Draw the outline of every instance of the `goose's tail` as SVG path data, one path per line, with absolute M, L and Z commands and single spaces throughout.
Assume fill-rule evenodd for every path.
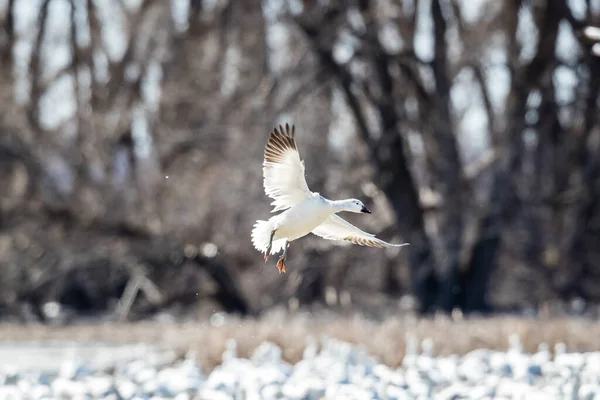
M 271 233 L 274 229 L 273 225 L 271 221 L 257 220 L 255 224 L 251 234 L 252 242 L 255 248 L 262 253 L 266 253 Z M 273 240 L 270 254 L 275 254 L 284 249 L 285 243 L 285 239 L 276 239 L 278 240 Z

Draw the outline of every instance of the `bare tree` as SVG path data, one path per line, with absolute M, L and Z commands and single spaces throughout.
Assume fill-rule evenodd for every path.
M 318 2 L 310 1 L 96 1 L 44 0 L 28 19 L 17 11 L 21 0 L 9 0 L 0 12 L 0 282 L 0 305 L 8 308 L 30 303 L 41 319 L 46 301 L 139 315 L 179 304 L 252 313 L 283 303 L 293 307 L 320 303 L 369 309 L 374 304 L 395 306 L 399 296 L 414 293 L 421 311 L 485 311 L 580 298 L 590 301 L 600 300 L 597 248 L 599 123 L 596 114 L 599 94 L 597 44 L 593 29 L 600 21 L 590 2 L 460 1 L 446 0 Z M 260 164 L 268 131 L 280 122 L 296 123 L 310 187 L 327 195 L 363 196 L 376 212 L 357 224 L 382 235 L 412 243 L 400 252 L 354 247 L 339 249 L 327 241 L 305 238 L 291 254 L 289 274 L 282 277 L 262 261 L 248 238 L 253 223 L 270 211 L 262 187 Z
M 468 311 L 484 311 L 489 309 L 488 283 L 496 260 L 521 260 L 535 274 L 542 273 L 538 283 L 565 300 L 577 294 L 589 298 L 585 290 L 567 290 L 555 281 L 559 275 L 550 263 L 580 270 L 586 262 L 573 260 L 574 254 L 590 254 L 572 249 L 574 237 L 589 237 L 585 225 L 593 215 L 576 212 L 584 201 L 593 208 L 593 196 L 584 195 L 583 187 L 593 187 L 596 149 L 589 148 L 589 138 L 597 128 L 595 113 L 598 96 L 597 78 L 593 74 L 598 62 L 588 51 L 579 51 L 573 59 L 561 60 L 557 42 L 560 28 L 579 39 L 585 22 L 575 17 L 565 1 L 553 5 L 516 2 L 485 3 L 470 22 L 464 16 L 468 6 L 457 2 L 433 0 L 429 2 L 351 2 L 346 8 L 335 2 L 324 7 L 306 3 L 302 15 L 294 17 L 324 67 L 342 88 L 360 134 L 376 167 L 375 182 L 386 194 L 395 211 L 398 228 L 412 245 L 409 251 L 413 286 L 422 311 L 450 310 L 456 306 Z M 459 90 L 465 75 L 470 77 L 470 89 L 479 100 L 485 124 L 481 137 L 488 137 L 488 147 L 479 151 L 479 159 L 465 164 L 463 129 L 466 116 L 451 92 Z M 557 74 L 567 70 L 571 74 L 578 70 L 586 72 L 575 75 L 578 89 L 566 103 L 558 100 Z M 489 70 L 500 68 L 509 81 L 509 91 L 498 105 L 489 89 L 494 79 Z M 499 66 L 491 64 L 486 54 L 491 48 L 503 55 L 506 62 Z M 407 147 L 416 135 L 423 144 L 424 154 L 412 152 Z M 559 199 L 566 192 L 581 193 L 579 199 L 564 205 Z M 538 39 L 527 40 L 518 30 L 519 26 L 536 31 Z M 570 285 L 586 281 L 580 273 L 569 272 Z M 435 196 L 423 196 L 428 188 L 432 188 Z M 533 135 L 536 142 L 532 149 L 527 143 Z M 587 20 L 595 18 L 587 5 Z M 539 98 L 532 112 L 531 105 L 534 98 Z M 440 200 L 428 205 L 428 197 Z M 580 175 L 585 170 L 590 182 Z M 566 259 L 551 256 L 557 253 Z M 431 54 L 423 54 L 428 47 Z
M 64 278 L 75 274 L 88 276 L 77 290 L 91 297 L 96 290 L 90 284 L 102 264 L 110 270 L 124 269 L 126 273 L 115 275 L 116 282 L 106 282 L 107 287 L 120 287 L 123 278 L 137 287 L 146 274 L 155 279 L 166 269 L 184 270 L 192 262 L 207 272 L 201 277 L 214 280 L 217 286 L 216 299 L 228 310 L 246 313 L 249 309 L 227 267 L 209 250 L 202 251 L 202 245 L 173 233 L 161 213 L 162 192 L 169 189 L 167 170 L 174 159 L 207 141 L 196 130 L 186 130 L 183 136 L 165 139 L 160 135 L 171 135 L 156 122 L 162 118 L 160 90 L 165 65 L 173 61 L 170 48 L 188 28 L 169 8 L 169 2 L 143 1 L 136 7 L 121 1 L 103 3 L 47 0 L 41 3 L 33 31 L 15 32 L 16 1 L 7 4 L 3 58 L 4 77 L 15 76 L 3 82 L 3 92 L 10 94 L 2 102 L 2 147 L 9 185 L 5 198 L 0 229 L 9 235 L 2 250 L 6 267 L 2 273 L 10 274 L 12 262 L 21 264 L 29 262 L 37 267 L 26 270 L 18 267 L 13 273 L 23 276 L 24 285 L 10 290 L 5 301 L 40 297 L 34 303 L 61 299 L 65 287 L 79 282 Z M 150 303 L 166 305 L 179 295 L 177 288 L 153 287 L 141 286 Z M 23 55 L 14 49 L 30 41 L 31 53 Z M 38 248 L 38 257 L 26 257 L 22 251 L 33 252 L 32 248 Z M 225 30 L 212 26 L 204 36 Z M 37 295 L 43 287 L 55 287 L 44 295 Z M 187 287 L 182 290 L 197 294 L 197 288 Z M 56 56 L 60 50 L 68 55 L 64 60 Z M 83 307 L 84 300 L 79 296 L 74 302 Z M 208 13 L 203 18 L 214 21 L 215 16 Z M 14 240 L 22 235 L 23 247 Z M 156 295 L 157 290 L 163 291 L 167 296 Z M 90 246 L 104 251 L 89 251 Z

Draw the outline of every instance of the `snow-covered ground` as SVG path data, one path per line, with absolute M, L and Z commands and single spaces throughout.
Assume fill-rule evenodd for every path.
M 61 398 L 148 399 L 152 398 L 209 399 L 493 399 L 600 399 L 600 352 L 582 353 L 569 353 L 564 345 L 559 344 L 552 350 L 542 344 L 536 354 L 523 353 L 518 336 L 511 336 L 509 351 L 502 352 L 479 349 L 460 357 L 433 357 L 433 342 L 424 340 L 420 349 L 414 343 L 407 348 L 407 354 L 400 368 L 392 369 L 378 362 L 359 347 L 324 337 L 320 343 L 309 339 L 301 361 L 292 366 L 282 360 L 282 350 L 273 343 L 263 342 L 249 359 L 237 358 L 236 341 L 229 340 L 221 365 L 208 373 L 194 361 L 193 353 L 183 360 L 176 360 L 174 354 L 149 346 L 115 346 L 99 344 L 85 345 L 74 343 L 5 343 L 0 346 L 0 399 L 50 399 Z

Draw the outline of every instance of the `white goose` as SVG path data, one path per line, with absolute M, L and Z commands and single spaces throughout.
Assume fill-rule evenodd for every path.
M 271 204 L 274 208 L 272 212 L 286 210 L 280 214 L 272 217 L 267 221 L 257 220 L 251 234 L 253 244 L 256 249 L 265 254 L 265 263 L 270 254 L 275 254 L 283 249 L 283 253 L 276 264 L 279 272 L 286 272 L 286 257 L 290 242 L 311 233 L 329 240 L 350 242 L 356 244 L 373 247 L 402 247 L 409 243 L 391 244 L 357 228 L 337 215 L 338 212 L 345 211 L 357 213 L 371 213 L 360 200 L 352 199 L 331 201 L 325 198 L 318 193 L 310 191 L 306 183 L 304 162 L 300 157 L 295 140 L 295 125 L 290 128 L 286 122 L 285 130 L 280 126 L 271 132 L 264 151 L 263 173 L 265 193 L 274 200 Z

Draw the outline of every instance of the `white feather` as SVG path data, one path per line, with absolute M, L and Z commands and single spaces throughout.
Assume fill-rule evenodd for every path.
M 361 230 L 335 214 L 331 214 L 326 221 L 325 221 L 312 231 L 312 233 L 323 238 L 336 241 L 345 241 L 365 246 L 376 247 L 401 247 L 409 244 L 408 243 L 396 244 L 389 243 L 378 238 L 373 234 L 368 233 Z

